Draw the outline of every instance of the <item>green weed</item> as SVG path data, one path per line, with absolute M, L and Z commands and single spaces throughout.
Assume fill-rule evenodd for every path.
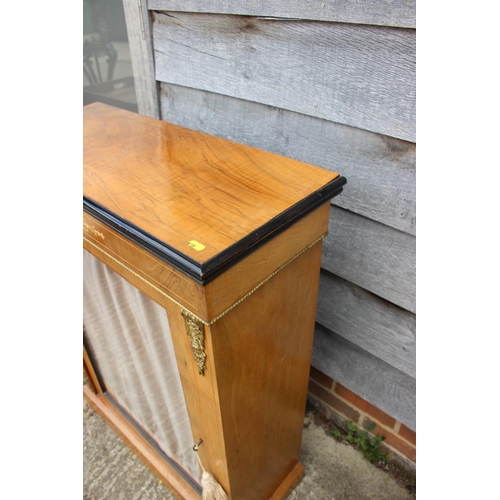
M 339 440 L 345 441 L 351 444 L 356 448 L 361 451 L 364 457 L 372 463 L 386 463 L 386 453 L 380 449 L 380 444 L 384 438 L 380 434 L 374 437 L 369 435 L 366 431 L 361 431 L 352 421 L 346 421 L 344 430 L 334 429 L 330 433 Z M 372 432 L 375 426 L 375 425 L 373 424 L 367 429 Z

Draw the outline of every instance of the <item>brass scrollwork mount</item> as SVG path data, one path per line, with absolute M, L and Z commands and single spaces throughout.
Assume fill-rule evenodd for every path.
M 204 325 L 199 321 L 189 311 L 182 309 L 181 313 L 184 319 L 188 336 L 189 336 L 191 343 L 191 349 L 194 355 L 195 360 L 198 366 L 198 372 L 202 377 L 204 374 L 206 359 L 206 354 L 204 351 Z

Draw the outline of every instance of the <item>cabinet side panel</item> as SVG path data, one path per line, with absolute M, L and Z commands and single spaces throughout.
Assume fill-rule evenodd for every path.
M 218 390 L 232 496 L 240 500 L 269 499 L 299 461 L 313 338 L 322 244 L 318 243 L 271 279 L 253 294 L 210 328 Z
M 183 391 L 189 416 L 192 434 L 192 445 L 197 444 L 201 438 L 203 442 L 197 453 L 205 470 L 214 476 L 228 494 L 230 494 L 224 439 L 221 423 L 219 398 L 216 385 L 213 359 L 214 359 L 209 330 L 203 326 L 204 340 L 204 351 L 207 356 L 203 375 L 199 375 L 197 363 L 191 348 L 191 341 L 188 336 L 185 321 L 181 314 L 181 308 L 171 303 L 165 303 L 166 308 Z

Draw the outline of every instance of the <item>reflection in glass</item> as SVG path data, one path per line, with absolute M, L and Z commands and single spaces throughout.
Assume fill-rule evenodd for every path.
M 83 0 L 83 105 L 97 101 L 137 112 L 137 104 L 131 59 L 124 10 L 122 0 Z

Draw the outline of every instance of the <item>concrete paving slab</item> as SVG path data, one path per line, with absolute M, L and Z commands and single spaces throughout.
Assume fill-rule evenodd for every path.
M 349 446 L 338 442 L 325 432 L 324 428 L 316 424 L 311 414 L 307 414 L 305 420 L 302 450 L 302 461 L 305 467 L 305 477 L 290 495 L 289 500 L 413 500 L 416 496 L 411 494 L 392 477 L 365 460 L 361 453 Z M 83 409 L 83 435 L 84 447 L 83 500 L 171 500 L 175 498 L 168 490 L 102 420 L 84 400 Z

